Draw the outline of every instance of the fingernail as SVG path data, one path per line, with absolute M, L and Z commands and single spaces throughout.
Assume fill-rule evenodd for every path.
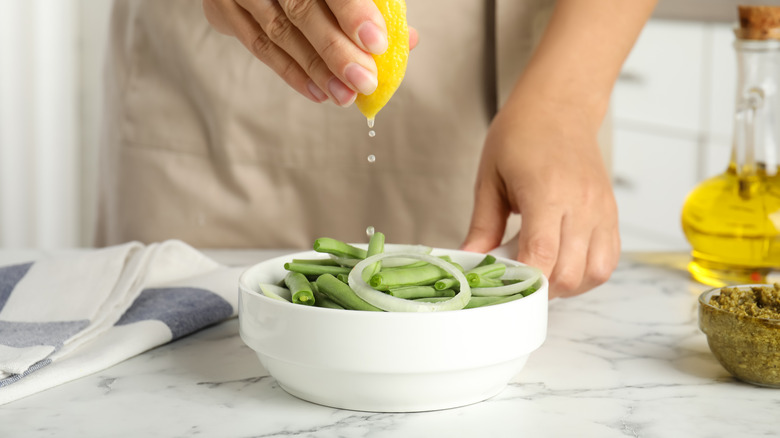
M 358 29 L 358 37 L 365 48 L 371 53 L 379 55 L 385 52 L 388 47 L 388 42 L 387 37 L 383 31 L 376 25 L 372 22 L 368 21 L 360 25 Z
M 308 90 L 311 94 L 315 101 L 319 103 L 324 101 L 328 99 L 328 96 L 310 79 L 307 85 Z
M 355 63 L 350 63 L 345 70 L 345 75 L 348 81 L 354 85 L 357 88 L 359 92 L 365 95 L 370 95 L 376 90 L 378 83 L 376 75 L 375 75 L 360 65 Z
M 336 101 L 337 104 L 344 107 L 351 105 L 354 101 L 357 95 L 356 93 L 337 78 L 333 77 L 328 83 L 328 88 L 330 92 Z

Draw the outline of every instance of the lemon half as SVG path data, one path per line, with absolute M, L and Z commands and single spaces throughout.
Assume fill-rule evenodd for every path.
M 361 112 L 371 123 L 377 114 L 388 102 L 400 85 L 405 74 L 409 53 L 409 34 L 406 16 L 406 5 L 404 0 L 373 0 L 383 16 L 387 27 L 388 35 L 388 48 L 386 52 L 380 55 L 373 55 L 378 70 L 378 85 L 375 91 L 369 95 L 358 94 L 355 102 L 357 107 Z

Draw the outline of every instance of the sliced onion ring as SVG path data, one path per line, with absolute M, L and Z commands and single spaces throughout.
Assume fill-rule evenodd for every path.
M 502 286 L 481 288 L 473 288 L 471 293 L 475 296 L 507 296 L 519 293 L 527 289 L 537 282 L 542 277 L 542 271 L 537 268 L 529 266 L 513 266 L 507 268 L 505 274 L 500 278 L 503 280 L 523 280 L 517 283 Z
M 349 274 L 348 281 L 349 285 L 360 298 L 373 305 L 388 312 L 428 312 L 458 310 L 463 309 L 468 303 L 471 297 L 471 289 L 466 278 L 458 268 L 444 260 L 432 255 L 407 252 L 388 252 L 374 255 L 363 260 L 356 265 Z M 362 272 L 365 268 L 373 263 L 391 257 L 398 257 L 422 260 L 437 266 L 452 275 L 460 284 L 460 292 L 448 300 L 432 303 L 401 299 L 371 288 L 362 278 Z
M 525 280 L 530 278 L 534 276 L 541 276 L 542 274 L 541 270 L 535 267 L 530 266 L 526 265 L 521 265 L 517 266 L 507 266 L 504 273 L 500 278 L 503 280 Z
M 259 283 L 259 287 L 261 291 L 264 295 L 274 299 L 288 302 L 292 302 L 292 296 L 290 290 L 286 288 L 278 286 L 274 284 L 263 283 Z

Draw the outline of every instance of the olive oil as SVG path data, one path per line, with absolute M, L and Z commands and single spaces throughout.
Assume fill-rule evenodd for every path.
M 767 274 L 774 268 L 780 267 L 780 177 L 776 168 L 771 176 L 760 166 L 753 174 L 739 175 L 733 162 L 726 172 L 703 182 L 689 194 L 682 211 L 682 228 L 693 250 L 689 270 L 696 280 L 714 286 L 734 284 L 765 283 Z
M 732 151 L 727 170 L 722 174 L 704 181 L 689 194 L 682 211 L 682 228 L 693 250 L 689 270 L 696 280 L 715 287 L 733 284 L 765 283 L 770 272 L 780 269 L 780 177 L 778 171 L 780 153 L 780 44 L 780 7 L 739 6 L 740 27 L 736 29 L 734 46 L 737 63 L 737 82 Z

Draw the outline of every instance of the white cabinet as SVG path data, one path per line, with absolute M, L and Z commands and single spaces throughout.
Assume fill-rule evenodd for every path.
M 703 25 L 696 25 L 680 22 L 652 20 L 644 29 L 624 65 L 620 79 L 616 85 L 613 100 L 616 122 L 632 129 L 650 129 L 654 127 L 691 133 L 696 131 L 701 123 L 699 98 L 702 86 L 703 53 L 705 34 Z
M 731 26 L 722 25 L 720 26 L 712 26 L 709 30 L 711 38 L 711 59 L 709 67 L 709 73 L 706 77 L 709 83 L 708 93 L 702 96 L 706 108 L 708 121 L 707 132 L 710 139 L 718 143 L 730 144 L 732 135 L 734 113 L 736 97 L 737 74 L 736 57 L 733 47 L 735 37 Z
M 686 248 L 687 244 L 680 225 L 680 215 L 683 203 L 687 194 L 696 184 L 696 180 L 691 169 L 695 168 L 697 158 L 695 142 L 662 135 L 617 129 L 614 136 L 615 146 L 613 156 L 613 173 L 615 177 L 615 195 L 618 203 L 620 224 L 624 249 L 665 250 Z
M 613 169 L 615 192 L 618 204 L 624 250 L 677 250 L 689 248 L 680 227 L 680 212 L 686 196 L 701 180 L 724 171 L 729 161 L 736 78 L 736 63 L 732 45 L 734 38 L 731 24 L 653 19 L 647 24 L 625 64 L 613 95 L 613 114 L 615 130 L 613 150 Z

